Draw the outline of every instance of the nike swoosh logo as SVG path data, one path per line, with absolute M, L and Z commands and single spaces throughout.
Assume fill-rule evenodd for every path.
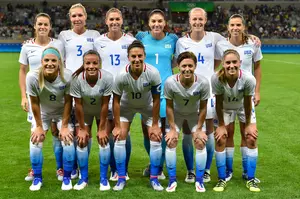
M 186 47 L 188 48 L 183 48 L 186 50 L 190 48 L 191 47 Z
M 107 46 L 100 46 L 101 48 L 105 48 Z
M 73 39 L 66 39 L 66 42 L 68 42 Z

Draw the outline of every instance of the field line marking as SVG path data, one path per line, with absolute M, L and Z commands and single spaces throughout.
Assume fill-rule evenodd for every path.
M 268 61 L 280 63 L 284 63 L 288 64 L 299 65 L 300 67 L 300 63 L 295 62 L 291 62 L 279 60 L 278 60 L 264 59 L 262 60 Z

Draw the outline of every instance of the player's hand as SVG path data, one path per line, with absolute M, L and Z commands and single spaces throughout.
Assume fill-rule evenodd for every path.
M 97 136 L 98 142 L 102 147 L 105 147 L 108 143 L 109 142 L 109 138 L 106 132 L 106 130 L 100 130 L 97 132 Z
M 227 133 L 226 127 L 224 126 L 221 126 L 217 127 L 217 128 L 215 132 L 215 137 L 216 141 L 219 141 L 223 136 L 227 137 L 228 134 Z
M 157 125 L 153 125 L 155 126 L 150 127 L 149 138 L 154 137 L 155 137 L 155 139 L 160 142 L 161 142 L 162 138 L 162 133 L 160 127 Z
M 89 139 L 89 134 L 85 128 L 79 128 L 77 136 L 77 143 L 80 148 L 85 148 L 83 147 L 87 146 L 87 143 Z
M 21 106 L 24 111 L 27 112 L 29 111 L 28 104 L 28 100 L 25 96 L 24 98 L 22 98 L 21 102 Z
M 112 132 L 114 137 L 115 142 L 117 140 L 118 140 L 122 132 L 121 133 L 121 128 L 119 127 L 115 127 Z
M 256 124 L 250 124 L 246 126 L 245 129 L 245 134 L 246 138 L 247 136 L 251 136 L 256 139 L 258 138 L 258 131 L 256 127 Z
M 69 144 L 73 143 L 73 138 L 74 138 L 72 130 L 71 132 L 68 127 L 62 127 L 60 131 L 59 137 L 61 138 L 59 139 L 65 143 L 65 145 L 71 145 Z
M 260 93 L 255 93 L 254 100 L 254 105 L 257 106 L 259 105 L 260 101 Z
M 45 132 L 42 127 L 36 127 L 32 133 L 31 136 L 31 142 L 34 144 L 38 144 L 39 142 L 43 142 L 45 138 Z
M 166 133 L 165 137 L 166 143 L 167 141 L 167 146 L 171 146 L 172 144 L 172 143 L 176 142 L 177 144 L 178 140 L 178 132 L 177 134 L 176 130 L 170 130 L 170 131 Z
M 250 38 L 254 43 L 256 47 L 261 47 L 262 44 L 261 41 L 258 37 L 254 35 L 250 35 Z
M 194 142 L 200 141 L 204 144 L 207 142 L 208 138 L 205 132 L 198 128 L 194 134 L 195 134 L 194 137 Z

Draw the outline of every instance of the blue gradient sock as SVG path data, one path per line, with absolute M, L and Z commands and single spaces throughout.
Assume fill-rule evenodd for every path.
M 110 148 L 109 142 L 105 147 L 101 147 L 103 146 L 99 145 L 99 153 L 100 169 L 100 179 L 107 179 L 107 173 L 110 160 L 111 153 Z
M 126 149 L 125 144 L 126 146 L 126 140 L 121 140 L 123 141 L 117 141 L 115 142 L 114 151 L 114 155 L 116 163 L 116 167 L 118 172 L 119 177 L 121 177 L 122 178 L 126 176 Z
M 249 148 L 245 147 L 240 147 L 240 149 L 242 157 L 242 161 L 243 173 L 247 173 L 247 166 L 248 168 L 247 163 L 247 149 Z
M 162 149 L 161 142 L 150 141 L 150 178 L 157 178 L 157 177 L 159 173 L 159 168 L 161 160 L 162 153 Z
M 249 147 L 247 153 L 248 157 L 247 162 L 248 167 L 247 171 L 248 179 L 249 180 L 253 179 L 255 176 L 257 161 L 258 154 L 258 150 L 257 148 L 253 149 L 249 149 Z
M 176 158 L 177 160 L 176 153 L 176 146 L 175 148 L 171 148 L 167 147 L 166 150 L 166 164 L 168 172 L 169 178 L 170 180 L 175 178 L 176 181 Z
M 116 163 L 114 155 L 114 146 L 115 144 L 114 139 L 112 134 L 110 134 L 109 138 L 110 152 L 111 150 L 110 156 L 111 154 L 110 159 L 110 168 L 111 172 L 116 172 L 117 168 L 116 170 Z
M 163 170 L 165 160 L 166 156 L 165 158 L 165 153 L 167 145 L 166 140 L 165 142 L 165 138 L 166 137 L 162 136 L 162 143 L 161 141 L 162 152 L 161 159 L 159 167 L 159 175 Z
M 234 147 L 227 147 L 225 148 L 226 152 L 226 171 L 229 172 L 233 172 L 233 161 L 234 151 Z
M 213 132 L 208 135 L 208 139 L 206 143 L 207 159 L 206 163 L 205 170 L 208 170 L 209 171 L 211 166 L 214 154 L 215 148 L 215 143 L 214 132 Z
M 82 179 L 85 181 L 89 180 L 88 179 L 88 155 L 89 157 L 88 152 L 88 148 L 87 146 L 83 148 L 80 148 L 78 145 L 76 148 L 77 153 L 77 157 L 80 170 L 81 178 Z
M 194 169 L 194 150 L 193 145 L 192 134 L 183 134 L 182 145 L 182 147 L 184 158 L 186 165 L 188 171 L 193 171 Z
M 65 145 L 62 141 L 61 143 L 63 148 L 63 161 L 64 177 L 71 177 L 71 173 L 73 169 L 75 157 L 75 147 L 73 143 L 69 145 Z
M 215 151 L 216 159 L 216 164 L 218 172 L 218 178 L 224 180 L 225 180 L 226 176 L 226 154 L 225 150 L 221 152 L 219 152 Z
M 195 161 L 196 163 L 196 180 L 200 181 L 201 183 L 202 181 L 202 180 L 204 173 L 205 167 L 207 160 L 207 151 L 205 146 L 204 149 L 200 150 L 196 149 Z
M 42 150 L 43 146 L 43 143 L 33 144 L 30 140 L 30 157 L 32 168 L 34 173 L 34 177 L 37 178 L 42 178 L 42 174 L 43 158 Z
M 55 156 L 56 164 L 56 170 L 61 169 L 59 168 L 63 168 L 63 148 L 61 142 L 58 137 L 54 136 L 52 136 L 53 142 L 52 144 Z

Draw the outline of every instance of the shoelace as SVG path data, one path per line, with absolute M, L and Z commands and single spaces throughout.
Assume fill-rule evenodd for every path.
M 226 185 L 225 181 L 221 180 L 219 180 L 216 186 L 217 187 L 224 187 Z
M 206 178 L 210 177 L 210 174 L 206 172 L 204 174 L 204 178 Z
M 189 174 L 188 172 L 188 178 L 190 179 L 195 177 L 195 174 L 190 172 Z
M 250 187 L 253 187 L 258 188 L 258 187 L 254 179 L 253 179 L 248 182 L 248 183 Z

